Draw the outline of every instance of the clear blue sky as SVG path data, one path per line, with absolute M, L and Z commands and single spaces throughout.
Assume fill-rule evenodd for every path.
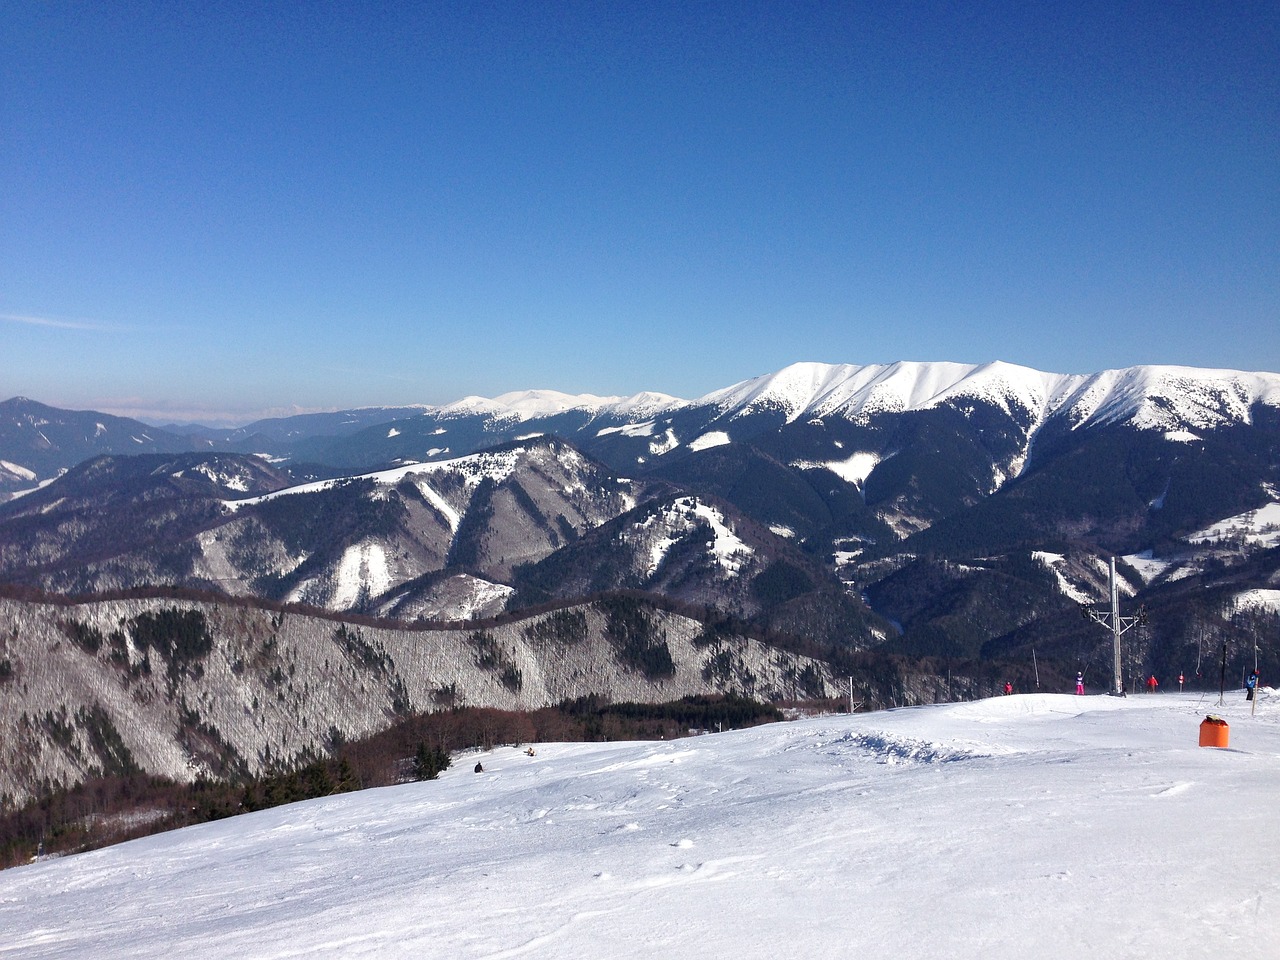
M 801 360 L 874 364 L 896 360 L 1008 361 L 1062 373 L 1157 362 L 1280 372 L 1280 3 L 661 3 L 72 3 L 17 0 L 0 8 L 0 391 L 62 406 L 192 417 L 447 400 L 535 387 L 610 395 L 651 389 L 689 397 Z

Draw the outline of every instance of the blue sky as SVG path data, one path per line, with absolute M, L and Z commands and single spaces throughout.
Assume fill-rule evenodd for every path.
M 1274 3 L 697 3 L 75 4 L 32 1 L 0 9 L 0 392 L 63 406 L 196 419 L 377 404 L 432 403 L 535 387 L 609 395 L 655 390 L 689 398 L 797 361 L 1004 360 L 1061 373 L 1157 362 L 1280 372 L 1280 8 Z

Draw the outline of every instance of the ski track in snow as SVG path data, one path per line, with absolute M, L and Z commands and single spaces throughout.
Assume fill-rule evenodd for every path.
M 0 957 L 414 957 L 670 958 L 693 950 L 710 957 L 1213 958 L 1272 955 L 1280 880 L 1268 857 L 1280 837 L 1274 791 L 1280 779 L 1280 703 L 1268 688 L 1253 717 L 1238 690 L 1218 709 L 1216 693 L 1139 695 L 1127 699 L 1040 694 L 850 716 L 831 716 L 673 742 L 540 745 L 532 758 L 514 746 L 483 753 L 484 774 L 471 773 L 474 757 L 463 756 L 438 780 L 304 802 L 0 873 Z M 1210 711 L 1231 722 L 1231 749 L 1197 748 L 1197 724 Z

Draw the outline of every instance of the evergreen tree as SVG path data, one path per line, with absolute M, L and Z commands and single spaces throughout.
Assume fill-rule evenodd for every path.
M 438 746 L 430 748 L 425 741 L 420 741 L 414 760 L 414 773 L 417 780 L 432 780 L 437 778 L 439 773 L 451 766 L 451 759 L 445 750 Z

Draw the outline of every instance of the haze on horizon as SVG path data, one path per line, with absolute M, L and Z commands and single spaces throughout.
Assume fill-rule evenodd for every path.
M 1063 374 L 1154 363 L 1280 371 L 1280 11 L 1272 4 L 1033 8 L 1007 3 L 982 8 L 658 3 L 633 8 L 433 5 L 419 8 L 130 4 L 126 9 L 12 4 L 1 13 L 0 396 L 170 420 L 222 420 L 370 405 L 436 404 L 533 388 L 619 396 L 649 390 L 690 398 L 801 360 L 863 364 L 900 360 L 1005 361 Z

